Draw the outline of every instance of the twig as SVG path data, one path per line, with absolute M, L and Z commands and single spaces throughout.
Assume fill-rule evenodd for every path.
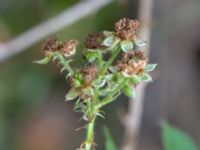
M 67 26 L 68 26 L 86 16 L 91 14 L 96 11 L 97 11 L 104 6 L 112 2 L 112 0 L 82 0 L 81 2 L 70 8 L 66 10 L 57 16 L 52 18 L 53 19 L 48 20 L 33 28 L 20 35 L 11 41 L 7 43 L 0 43 L 0 62 L 5 60 L 10 57 L 16 54 L 21 52 L 34 44 L 38 42 L 47 36 L 56 32 Z
M 136 150 L 137 148 L 138 139 L 138 135 L 140 128 L 141 121 L 143 109 L 143 104 L 145 93 L 145 89 L 147 85 L 146 83 L 143 83 L 136 88 L 136 94 L 137 92 L 136 98 L 135 98 L 130 101 L 129 108 L 129 113 L 126 118 L 125 123 L 125 140 L 122 150 Z M 140 0 L 139 13 L 139 19 L 141 23 L 141 37 L 147 41 L 150 42 L 151 27 L 152 13 L 152 9 L 154 0 Z M 149 51 L 149 46 L 146 46 L 145 49 L 148 53 Z M 150 45 L 150 43 L 146 44 L 149 45 Z

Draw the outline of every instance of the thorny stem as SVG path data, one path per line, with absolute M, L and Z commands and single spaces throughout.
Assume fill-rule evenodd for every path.
M 56 58 L 60 61 L 58 62 L 63 65 L 64 69 L 68 71 L 70 75 L 71 73 L 71 76 L 74 72 L 70 66 L 69 67 L 69 62 L 66 62 L 66 61 L 63 56 L 59 53 L 54 53 L 56 54 Z

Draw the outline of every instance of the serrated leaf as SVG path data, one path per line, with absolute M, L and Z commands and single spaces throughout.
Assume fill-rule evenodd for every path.
M 133 49 L 133 43 L 131 41 L 125 40 L 126 41 L 122 41 L 120 44 L 122 51 L 126 53 L 131 50 Z
M 75 99 L 78 95 L 78 92 L 73 88 L 71 89 L 70 90 L 65 97 L 65 100 L 68 101 Z
M 189 136 L 185 133 L 179 129 L 174 127 L 173 127 L 166 122 L 163 122 L 161 126 L 162 126 L 162 138 L 165 149 L 166 150 L 197 150 L 197 147 Z
M 106 127 L 103 128 L 105 140 L 105 147 L 106 145 L 105 150 L 118 150 L 117 147 L 114 142 L 108 128 Z
M 47 57 L 43 58 L 44 59 L 34 61 L 33 63 L 35 63 L 43 65 L 49 63 L 51 59 L 51 57 Z
M 157 64 L 148 64 L 145 68 L 146 73 L 147 72 L 150 72 L 154 70 L 156 68 Z
M 103 45 L 104 45 L 108 47 L 112 46 L 114 42 L 114 36 L 109 36 L 103 41 Z
M 148 74 L 146 73 L 140 76 L 140 77 L 142 81 L 146 81 L 147 82 L 152 81 L 152 77 Z

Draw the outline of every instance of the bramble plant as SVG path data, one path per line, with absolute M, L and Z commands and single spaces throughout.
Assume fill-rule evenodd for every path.
M 134 92 L 134 87 L 143 82 L 152 81 L 152 79 L 148 73 L 154 70 L 157 64 L 148 64 L 148 58 L 143 50 L 141 50 L 141 47 L 145 46 L 145 42 L 139 37 L 139 22 L 136 20 L 132 20 L 125 18 L 123 18 L 116 23 L 114 32 L 105 31 L 92 33 L 86 38 L 85 47 L 82 52 L 84 59 L 84 64 L 80 67 L 71 68 L 72 61 L 71 56 L 75 54 L 79 42 L 75 40 L 71 40 L 63 42 L 54 37 L 47 39 L 44 43 L 43 48 L 45 52 L 45 57 L 41 60 L 35 62 L 39 64 L 46 64 L 51 61 L 57 61 L 62 67 L 61 72 L 65 71 L 67 72 L 66 77 L 71 88 L 65 97 L 66 101 L 73 100 L 75 101 L 75 105 L 74 109 L 83 113 L 83 118 L 87 123 L 85 127 L 86 129 L 86 138 L 78 150 L 94 150 L 96 145 L 94 141 L 94 128 L 97 117 L 104 117 L 104 113 L 101 111 L 102 107 L 112 102 L 122 93 L 130 97 L 135 95 Z

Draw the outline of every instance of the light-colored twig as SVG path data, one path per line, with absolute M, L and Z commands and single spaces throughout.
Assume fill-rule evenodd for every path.
M 136 88 L 136 97 L 130 101 L 129 108 L 129 112 L 125 120 L 125 140 L 122 150 L 135 150 L 137 149 L 138 137 L 138 133 L 139 133 L 142 116 L 143 108 L 143 104 L 145 93 L 145 89 L 147 85 L 147 83 L 145 83 L 138 85 Z M 152 11 L 153 4 L 154 0 L 140 0 L 139 13 L 139 19 L 141 23 L 140 34 L 143 39 L 148 42 L 147 46 L 145 47 L 145 51 L 149 52 L 150 39 L 151 31 Z
M 63 28 L 72 24 L 80 19 L 97 11 L 104 6 L 112 2 L 112 0 L 82 0 L 81 2 L 70 8 L 66 10 L 57 16 L 51 19 L 44 22 L 20 35 L 11 41 L 7 43 L 0 43 L 0 62 L 5 60 L 10 57 L 16 54 L 21 52 L 34 44 L 38 42 L 49 35 L 57 32 Z

